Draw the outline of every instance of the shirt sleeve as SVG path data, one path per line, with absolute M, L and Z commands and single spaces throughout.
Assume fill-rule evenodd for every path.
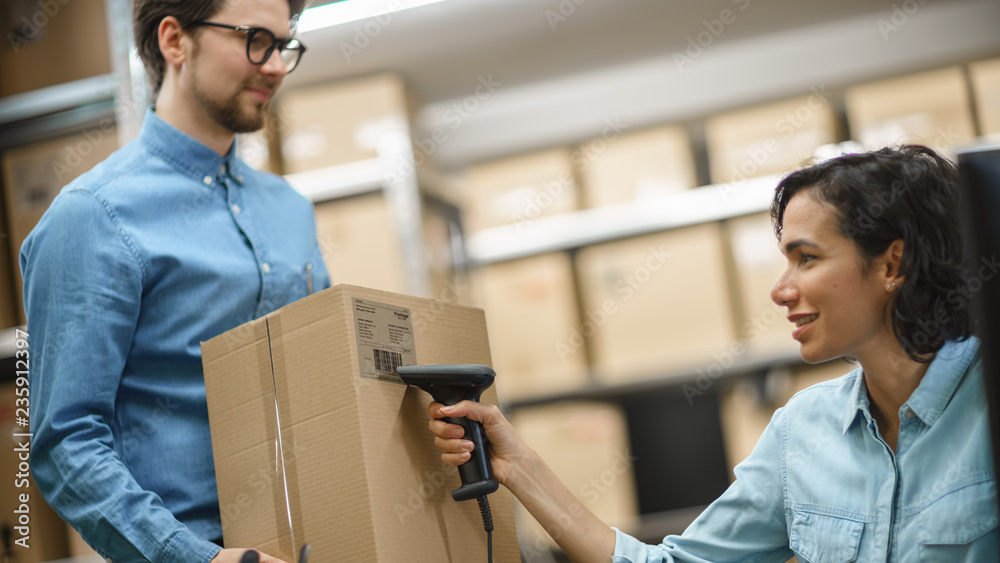
M 145 269 L 138 253 L 120 227 L 111 208 L 98 195 L 82 189 L 70 190 L 59 195 L 21 249 L 20 259 L 32 359 L 29 373 L 32 443 L 31 466 L 34 479 L 47 502 L 101 554 L 116 561 L 210 561 L 221 548 L 199 537 L 174 517 L 155 493 L 142 489 L 116 453 L 113 430 L 117 392 L 139 315 Z
M 764 562 L 783 563 L 792 557 L 787 534 L 784 504 L 782 439 L 785 419 L 783 409 L 778 409 L 751 454 L 734 469 L 736 479 L 720 497 L 708 506 L 681 536 L 667 536 L 659 546 L 648 545 L 616 529 L 616 542 L 613 563 L 651 563 L 662 562 L 707 563 Z

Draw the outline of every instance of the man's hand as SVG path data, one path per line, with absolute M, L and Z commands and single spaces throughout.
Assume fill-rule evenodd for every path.
M 222 549 L 211 561 L 211 563 L 288 563 L 280 559 L 259 552 L 255 550 L 250 550 L 243 548 L 231 548 L 227 549 Z

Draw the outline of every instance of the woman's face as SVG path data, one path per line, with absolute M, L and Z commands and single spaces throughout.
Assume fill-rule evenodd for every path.
M 815 197 L 810 188 L 797 193 L 789 202 L 784 213 L 780 246 L 787 260 L 786 270 L 772 289 L 771 296 L 774 302 L 788 309 L 788 319 L 793 323 L 792 337 L 800 343 L 800 353 L 804 360 L 813 363 L 844 356 L 852 356 L 860 360 L 896 340 L 887 322 L 886 313 L 892 290 L 885 287 L 895 279 L 888 274 L 884 258 L 878 258 L 872 263 L 868 272 L 863 272 L 863 262 L 853 242 L 839 232 L 835 208 Z

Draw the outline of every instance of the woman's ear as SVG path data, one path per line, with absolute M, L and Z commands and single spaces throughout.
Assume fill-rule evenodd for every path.
M 903 283 L 904 279 L 900 274 L 900 266 L 905 246 L 903 239 L 896 239 L 890 244 L 881 258 L 882 263 L 880 269 L 884 277 L 884 282 L 888 291 L 892 291 L 898 286 Z
M 184 41 L 186 34 L 175 16 L 168 16 L 162 19 L 158 28 L 158 37 L 160 50 L 168 66 L 178 66 L 185 62 L 187 58 L 186 46 Z

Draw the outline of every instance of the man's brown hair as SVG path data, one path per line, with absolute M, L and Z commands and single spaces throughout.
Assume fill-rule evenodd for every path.
M 155 99 L 163 83 L 165 68 L 165 61 L 159 47 L 158 30 L 160 23 L 165 17 L 175 16 L 184 30 L 191 30 L 195 28 L 195 22 L 209 18 L 222 9 L 227 0 L 135 0 L 133 4 L 133 31 L 138 53 L 145 67 L 151 89 L 152 97 Z M 307 0 L 288 0 L 292 21 L 296 20 L 303 10 Z

